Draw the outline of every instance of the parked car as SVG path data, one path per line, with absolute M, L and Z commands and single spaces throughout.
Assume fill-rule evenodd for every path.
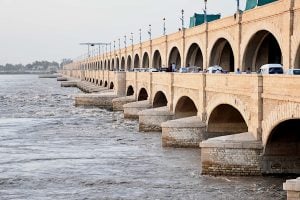
M 146 72 L 159 72 L 158 69 L 154 68 L 148 68 L 147 67 Z
M 300 69 L 289 69 L 288 71 L 287 69 L 287 74 L 290 75 L 300 75 Z
M 214 66 L 208 67 L 207 69 L 207 73 L 224 73 L 224 72 L 221 66 L 216 65 Z
M 134 67 L 133 72 L 144 72 L 148 69 L 144 68 L 135 68 Z
M 283 66 L 280 64 L 266 64 L 262 66 L 261 67 L 258 72 L 260 74 L 283 74 Z
M 180 67 L 179 71 L 177 72 L 182 73 L 188 73 L 188 68 L 186 67 Z

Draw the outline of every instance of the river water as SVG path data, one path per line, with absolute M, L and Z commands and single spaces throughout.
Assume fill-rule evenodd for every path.
M 56 200 L 119 199 L 274 199 L 285 199 L 286 193 L 282 189 L 282 184 L 286 178 L 270 177 L 220 177 L 202 176 L 200 169 L 200 151 L 196 149 L 184 149 L 162 148 L 161 144 L 160 133 L 138 133 L 136 120 L 124 120 L 122 112 L 113 112 L 96 108 L 73 107 L 73 94 L 80 93 L 79 89 L 71 88 L 61 88 L 59 83 L 54 79 L 40 79 L 36 76 L 28 75 L 0 75 L 0 199 Z

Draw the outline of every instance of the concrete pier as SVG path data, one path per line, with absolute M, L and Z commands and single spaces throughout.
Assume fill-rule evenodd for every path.
M 110 89 L 107 88 L 98 86 L 88 82 L 84 81 L 81 81 L 77 83 L 77 87 L 84 92 L 88 93 L 101 92 L 108 90 Z
M 139 118 L 139 114 L 137 114 L 141 111 L 152 107 L 152 106 L 148 100 L 144 100 L 146 101 L 139 101 L 126 104 L 123 105 L 124 111 L 124 118 L 128 118 L 137 119 Z
M 123 105 L 133 102 L 137 101 L 136 100 L 134 96 L 127 96 L 123 97 L 120 97 L 112 100 L 113 108 L 114 111 L 122 111 L 124 110 Z
M 164 107 L 155 108 L 151 109 L 148 109 L 141 111 L 138 113 L 139 117 L 139 131 L 149 132 L 156 131 L 158 132 L 162 131 L 161 124 L 169 120 L 172 120 L 174 115 L 170 112 L 168 107 L 166 106 Z
M 112 100 L 118 97 L 114 92 L 108 92 L 106 93 L 102 93 L 84 94 L 79 94 L 75 96 L 75 105 L 78 106 L 95 106 L 101 108 L 112 109 L 113 103 L 112 105 Z
M 236 134 L 213 138 L 207 140 L 200 143 L 201 150 L 201 154 L 202 174 L 217 175 L 232 175 L 237 176 L 262 175 L 262 167 L 261 158 L 263 151 L 263 147 L 262 143 L 254 138 L 252 133 L 247 132 L 247 133 Z
M 299 178 L 290 180 L 288 180 L 284 183 L 283 184 L 283 189 L 287 191 L 287 200 L 300 200 L 300 176 Z
M 65 81 L 61 82 L 61 87 L 77 87 L 77 85 L 79 81 Z
M 199 117 L 193 116 L 195 117 L 190 117 L 173 120 L 165 122 L 161 124 L 162 128 L 162 145 L 165 147 L 192 147 L 194 148 L 199 147 L 199 142 L 201 142 L 205 133 L 206 129 L 206 125 L 203 123 Z
M 43 74 L 38 76 L 40 78 L 58 78 L 58 75 L 54 74 Z
M 68 81 L 68 78 L 66 77 L 57 77 L 57 81 Z

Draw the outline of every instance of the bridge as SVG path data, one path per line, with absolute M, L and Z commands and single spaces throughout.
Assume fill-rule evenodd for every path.
M 131 96 L 135 101 L 146 102 L 150 105 L 143 108 L 150 111 L 140 115 L 152 116 L 158 114 L 152 120 L 161 122 L 162 138 L 164 146 L 201 146 L 202 174 L 250 175 L 288 173 L 300 174 L 300 77 L 287 75 L 259 75 L 255 73 L 249 74 L 209 74 L 201 73 L 131 72 L 132 68 L 155 68 L 166 67 L 173 63 L 177 66 L 195 66 L 205 69 L 213 65 L 219 65 L 229 72 L 235 72 L 238 68 L 242 71 L 249 69 L 253 72 L 257 71 L 261 65 L 268 63 L 278 63 L 283 64 L 285 70 L 292 68 L 300 68 L 300 1 L 294 0 L 280 0 L 273 3 L 240 13 L 218 20 L 148 41 L 130 46 L 83 60 L 74 62 L 65 66 L 63 72 L 66 76 L 88 81 L 96 85 L 114 90 L 115 94 L 119 96 Z M 164 114 L 169 117 L 162 118 L 160 107 L 164 109 Z M 130 106 L 124 105 L 124 109 L 134 107 L 132 102 Z

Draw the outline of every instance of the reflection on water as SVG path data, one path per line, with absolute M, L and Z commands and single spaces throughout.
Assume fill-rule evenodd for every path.
M 78 89 L 70 88 L 61 88 L 55 79 L 38 79 L 37 76 L 23 75 L 8 76 L 3 74 L 0 78 L 0 199 L 28 199 L 32 200 L 49 199 L 187 199 L 285 199 L 285 193 L 282 189 L 282 183 L 286 178 L 262 177 L 213 177 L 200 175 L 200 154 L 198 149 L 183 149 L 161 148 L 160 133 L 137 133 L 137 121 L 124 120 L 121 112 L 112 112 L 96 108 L 85 109 L 73 106 L 72 94 L 78 93 Z

